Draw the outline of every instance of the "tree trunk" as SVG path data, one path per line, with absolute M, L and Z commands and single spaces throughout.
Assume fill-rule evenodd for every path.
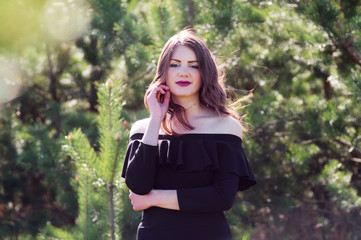
M 97 93 L 96 82 L 100 80 L 102 76 L 102 68 L 99 66 L 93 66 L 93 67 L 90 78 L 90 91 L 88 100 L 90 105 L 90 110 L 93 112 L 97 112 L 97 99 L 98 101 Z
M 355 63 L 361 66 L 361 57 L 360 53 L 357 52 L 354 47 L 354 42 L 350 39 L 348 40 L 346 40 L 341 43 L 340 44 L 341 48 L 348 54 Z
M 49 91 L 51 95 L 52 100 L 58 104 L 60 104 L 60 99 L 57 95 L 57 78 L 58 78 L 55 72 L 54 71 L 54 66 L 51 59 L 51 55 L 50 50 L 48 45 L 46 45 L 46 49 L 48 66 L 48 76 L 50 81 L 49 84 Z M 53 111 L 54 116 L 53 117 L 53 122 L 55 126 L 56 132 L 55 138 L 59 137 L 61 133 L 60 111 L 56 110 L 58 111 Z
M 114 195 L 113 190 L 114 190 L 114 186 L 112 184 L 110 185 L 109 186 L 109 196 L 110 212 L 110 216 L 111 232 L 111 239 L 114 240 L 115 240 L 115 232 L 114 215 L 114 203 L 113 199 Z
M 326 99 L 328 100 L 332 99 L 332 87 L 329 81 L 329 74 L 324 72 L 324 71 L 319 68 L 320 67 L 315 66 L 313 69 L 314 71 L 315 77 L 321 78 L 323 82 L 323 93 Z
M 189 11 L 188 18 L 188 22 L 189 26 L 193 28 L 194 24 L 194 16 L 195 18 L 194 9 L 194 4 L 193 0 L 189 0 L 187 1 L 188 5 L 188 13 Z
M 332 89 L 329 79 L 327 78 L 329 77 L 323 79 L 323 86 L 325 98 L 328 100 L 331 100 L 332 98 Z
M 50 52 L 49 47 L 50 46 L 46 45 L 47 58 L 48 66 L 48 76 L 50 81 L 49 84 L 49 91 L 53 100 L 55 101 L 59 101 L 58 100 L 56 92 L 56 86 L 57 88 L 56 80 L 57 80 L 55 75 L 54 70 L 53 64 L 51 60 Z
M 161 6 L 162 6 L 162 2 L 163 1 L 159 0 L 158 5 L 158 9 L 160 20 L 162 35 L 164 38 L 165 34 L 164 26 L 164 22 Z
M 85 178 L 86 183 L 85 186 L 86 184 L 85 195 L 85 224 L 84 235 L 84 239 L 87 240 L 88 238 L 88 221 L 89 223 L 88 218 L 88 175 L 86 175 L 86 180 Z

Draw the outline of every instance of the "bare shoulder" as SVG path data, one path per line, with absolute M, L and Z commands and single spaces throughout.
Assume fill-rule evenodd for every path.
M 131 128 L 130 132 L 130 136 L 131 136 L 138 133 L 143 133 L 145 132 L 147 127 L 149 123 L 149 118 L 145 118 L 145 119 L 138 120 L 134 122 Z
M 243 137 L 243 129 L 241 123 L 236 119 L 231 116 L 219 116 L 217 120 L 217 129 L 220 133 L 229 134 L 235 135 L 241 138 Z

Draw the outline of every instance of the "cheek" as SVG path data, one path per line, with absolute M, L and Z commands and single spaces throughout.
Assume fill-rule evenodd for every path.
M 174 68 L 169 68 L 167 72 L 167 76 L 172 76 L 176 73 L 176 69 Z
M 167 72 L 165 82 L 167 85 L 172 83 L 172 79 L 176 78 L 175 77 L 175 73 L 174 73 L 175 71 L 171 69 L 170 68 Z
M 167 71 L 166 75 L 165 73 L 164 84 L 167 85 L 168 85 L 169 81 L 169 77 L 170 77 L 169 71 Z
M 200 72 L 198 72 L 194 74 L 194 77 L 197 81 L 200 87 L 202 83 L 201 76 Z

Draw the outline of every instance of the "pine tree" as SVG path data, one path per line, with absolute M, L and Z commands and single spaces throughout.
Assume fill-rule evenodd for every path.
M 97 119 L 97 124 L 99 131 L 99 151 L 95 151 L 90 145 L 84 133 L 79 129 L 73 131 L 66 137 L 70 144 L 64 145 L 64 148 L 76 163 L 77 167 L 77 178 L 79 181 L 78 191 L 80 210 L 80 214 L 79 218 L 81 225 L 84 238 L 87 239 L 106 238 L 109 233 L 111 239 L 116 239 L 116 224 L 114 200 L 122 190 L 123 185 L 116 181 L 119 177 L 121 170 L 120 168 L 124 154 L 128 133 L 126 123 L 121 121 L 122 101 L 121 95 L 122 87 L 119 80 L 115 81 L 108 79 L 106 83 L 100 85 L 98 89 L 99 111 Z M 104 204 L 104 195 L 106 192 L 108 197 L 107 209 Z M 108 224 L 106 224 L 105 216 L 108 216 Z M 109 226 L 108 230 L 103 227 Z

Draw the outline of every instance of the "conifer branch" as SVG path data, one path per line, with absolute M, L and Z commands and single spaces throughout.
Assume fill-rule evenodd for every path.
M 347 142 L 343 140 L 338 138 L 334 138 L 334 141 L 340 144 L 341 145 L 349 148 L 349 152 L 352 156 L 353 157 L 357 158 L 361 158 L 361 150 L 360 150 L 354 146 L 350 143 Z
M 115 157 L 113 165 L 112 172 L 110 180 L 110 184 L 113 185 L 115 176 L 116 168 L 118 160 L 118 158 L 120 147 L 120 138 L 117 138 L 117 144 Z
M 112 118 L 111 103 L 111 93 L 112 89 L 110 86 L 108 89 L 108 130 L 111 131 L 112 129 Z

